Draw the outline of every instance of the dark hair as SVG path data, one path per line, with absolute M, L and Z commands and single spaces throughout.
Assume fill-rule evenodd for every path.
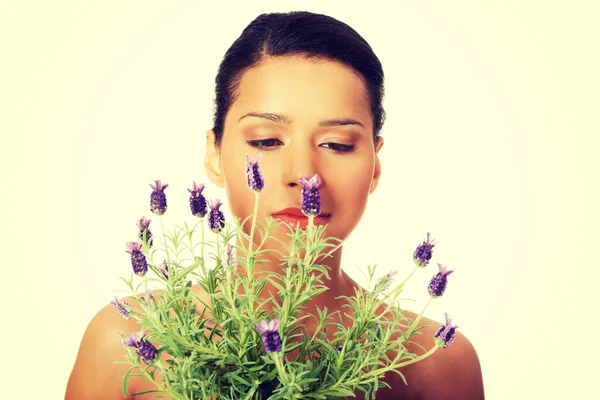
M 329 16 L 302 11 L 261 14 L 246 27 L 240 36 L 227 51 L 220 65 L 216 79 L 214 121 L 215 145 L 220 146 L 223 134 L 226 113 L 235 101 L 243 73 L 269 56 L 291 56 L 298 55 L 310 58 L 321 58 L 341 62 L 359 72 L 366 84 L 373 121 L 374 142 L 376 143 L 385 119 L 385 112 L 382 104 L 384 93 L 384 76 L 381 63 L 367 42 L 350 26 Z

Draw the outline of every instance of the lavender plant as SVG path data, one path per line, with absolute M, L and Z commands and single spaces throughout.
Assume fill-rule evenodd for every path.
M 165 185 L 158 180 L 152 186 L 151 211 L 159 217 L 163 238 L 161 247 L 149 228 L 150 221 L 143 217 L 138 223 L 139 241 L 126 244 L 133 269 L 130 279 L 121 278 L 140 305 L 136 308 L 115 298 L 111 303 L 123 318 L 136 318 L 142 331 L 121 336 L 127 360 L 117 362 L 131 365 L 122 382 L 125 397 L 130 376 L 141 376 L 152 382 L 157 389 L 135 394 L 154 393 L 173 399 L 289 399 L 294 398 L 327 399 L 353 397 L 358 389 L 366 398 L 375 398 L 376 390 L 390 386 L 382 379 L 390 372 L 399 374 L 406 384 L 402 368 L 430 356 L 439 349 L 448 347 L 454 340 L 456 329 L 446 313 L 446 324 L 440 327 L 432 339 L 432 348 L 420 357 L 406 350 L 411 338 L 422 328 L 418 323 L 431 301 L 443 295 L 450 272 L 442 263 L 427 289 L 431 297 L 415 321 L 405 317 L 397 304 L 404 285 L 417 269 L 428 266 L 435 244 L 429 234 L 413 253 L 414 268 L 406 278 L 392 288 L 396 270 L 375 279 L 376 265 L 366 267 L 367 289 L 355 291 L 355 297 L 341 296 L 352 319 L 351 325 L 342 323 L 341 311 L 316 308 L 317 316 L 303 311 L 312 298 L 328 290 L 323 279 L 329 279 L 329 267 L 318 263 L 334 252 L 341 244 L 340 239 L 323 237 L 324 226 L 314 226 L 314 219 L 320 212 L 320 178 L 316 174 L 302 180 L 302 210 L 308 219 L 307 230 L 290 228 L 288 254 L 278 254 L 281 264 L 281 273 L 257 272 L 256 267 L 265 255 L 276 250 L 263 248 L 272 231 L 280 223 L 272 218 L 257 222 L 257 212 L 264 181 L 258 160 L 247 158 L 247 180 L 249 189 L 254 191 L 254 213 L 245 220 L 226 224 L 219 199 L 208 203 L 202 193 L 204 186 L 194 183 L 190 191 L 190 210 L 199 221 L 192 225 L 176 226 L 166 234 L 162 219 L 166 209 Z M 310 333 L 303 325 L 308 318 L 316 319 L 316 329 Z M 192 290 L 193 282 L 197 283 L 205 295 L 201 296 Z M 148 286 L 156 281 L 163 289 L 152 292 Z M 241 228 L 252 217 L 249 236 Z M 277 293 L 263 293 L 268 284 L 277 289 Z M 206 225 L 215 240 L 205 240 Z M 257 228 L 261 239 L 258 246 L 253 245 Z M 332 337 L 325 332 L 329 326 L 336 328 Z

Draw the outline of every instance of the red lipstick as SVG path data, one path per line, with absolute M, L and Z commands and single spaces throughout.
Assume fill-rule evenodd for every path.
M 289 224 L 295 229 L 299 222 L 301 229 L 306 230 L 308 223 L 308 217 L 303 214 L 300 208 L 290 207 L 281 210 L 275 213 L 273 213 L 273 217 L 278 219 Z M 330 219 L 330 214 L 322 213 L 313 219 L 314 225 L 324 225 L 328 223 Z

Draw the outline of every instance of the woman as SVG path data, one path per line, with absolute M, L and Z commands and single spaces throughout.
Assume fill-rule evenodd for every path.
M 213 128 L 207 132 L 205 168 L 212 183 L 225 189 L 233 215 L 242 221 L 253 212 L 254 197 L 245 182 L 246 154 L 255 159 L 261 154 L 260 164 L 265 183 L 258 212 L 258 221 L 270 216 L 293 224 L 303 219 L 292 215 L 301 208 L 299 178 L 316 173 L 321 177 L 321 223 L 329 224 L 324 235 L 345 239 L 357 225 L 365 209 L 368 197 L 376 188 L 382 172 L 378 156 L 384 142 L 380 134 L 384 119 L 382 103 L 384 75 L 379 61 L 366 41 L 348 25 L 327 16 L 305 12 L 263 14 L 251 22 L 227 52 L 220 66 L 216 80 L 216 109 Z M 467 338 L 459 332 L 451 346 L 422 361 L 402 369 L 408 385 L 396 374 L 387 374 L 385 379 L 392 389 L 380 389 L 377 394 L 381 399 L 484 399 L 479 360 Z M 66 399 L 122 399 L 122 380 L 128 365 L 114 365 L 114 361 L 123 360 L 124 350 L 117 332 L 130 333 L 141 329 L 135 320 L 124 320 L 108 305 L 92 319 L 85 333 L 67 388 Z M 339 311 L 343 303 L 339 296 L 354 296 L 354 288 L 361 288 L 340 267 L 343 246 L 323 262 L 330 267 L 331 280 L 326 280 L 329 290 L 312 300 L 306 312 L 314 312 L 316 306 Z M 443 324 L 423 317 L 421 325 L 429 325 L 408 349 L 420 355 L 433 346 L 433 334 Z M 129 394 L 154 389 L 148 381 L 132 378 L 129 382 Z M 257 270 L 280 271 L 279 260 L 274 257 L 257 266 Z M 271 234 L 286 242 L 288 229 L 283 224 Z M 285 248 L 276 240 L 269 240 L 265 247 L 285 252 Z M 207 301 L 198 286 L 194 286 L 195 294 Z M 414 320 L 417 315 L 407 311 L 405 315 Z M 126 302 L 139 307 L 131 297 Z M 152 398 L 142 394 L 138 399 Z M 306 326 L 310 333 L 315 326 Z

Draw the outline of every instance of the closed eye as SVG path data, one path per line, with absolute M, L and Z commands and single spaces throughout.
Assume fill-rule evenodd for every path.
M 272 147 L 276 145 L 283 144 L 280 140 L 273 138 L 268 138 L 270 139 L 251 140 L 247 140 L 247 143 L 252 146 L 263 150 L 267 150 L 270 147 Z
M 330 145 L 326 148 L 329 148 L 335 151 L 340 152 L 351 152 L 355 150 L 355 146 L 353 145 L 349 145 L 332 142 L 328 142 L 323 144 L 324 145 Z

